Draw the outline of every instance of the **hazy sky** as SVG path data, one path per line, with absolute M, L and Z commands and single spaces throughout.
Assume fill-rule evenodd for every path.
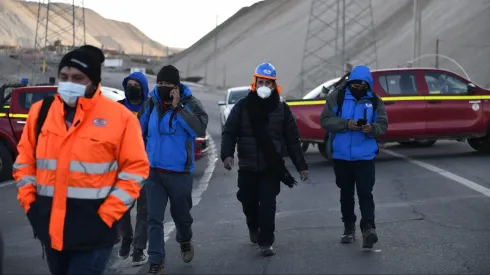
M 214 28 L 216 23 L 216 15 L 218 15 L 218 23 L 220 24 L 236 12 L 242 7 L 249 6 L 260 0 L 84 0 L 85 7 L 95 11 L 107 18 L 131 23 L 151 38 L 165 45 L 184 48 L 190 46 Z

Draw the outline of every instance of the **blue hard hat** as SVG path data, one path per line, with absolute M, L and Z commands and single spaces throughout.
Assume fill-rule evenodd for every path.
M 257 66 L 255 71 L 254 76 L 257 77 L 265 78 L 275 80 L 277 79 L 276 74 L 276 70 L 273 65 L 272 65 L 269 63 L 263 63 Z

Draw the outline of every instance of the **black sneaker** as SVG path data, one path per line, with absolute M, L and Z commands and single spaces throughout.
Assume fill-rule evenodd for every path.
M 185 242 L 180 244 L 181 248 L 181 254 L 182 260 L 186 263 L 188 263 L 192 261 L 194 256 L 194 248 L 191 241 L 187 242 Z
M 149 270 L 147 274 L 163 275 L 164 265 L 162 264 L 150 264 Z
M 273 256 L 275 253 L 272 246 L 261 246 L 260 249 L 263 256 L 266 257 Z
M 348 243 L 352 243 L 355 239 L 355 223 L 344 223 L 344 232 L 341 238 L 341 243 L 345 243 L 344 244 Z
M 363 241 L 362 248 L 367 250 L 372 249 L 374 244 L 378 242 L 378 237 L 376 232 L 375 229 L 370 226 L 369 226 L 363 230 Z
M 256 244 L 258 242 L 258 238 L 259 232 L 258 230 L 249 230 L 249 236 L 251 243 Z
M 120 246 L 119 252 L 118 254 L 120 258 L 124 259 L 128 258 L 130 253 L 131 247 L 132 239 L 124 239 L 123 237 L 121 244 L 121 248 Z
M 139 266 L 143 265 L 147 262 L 147 258 L 145 254 L 144 253 L 143 249 L 136 249 L 136 247 L 133 251 L 132 258 L 132 266 Z

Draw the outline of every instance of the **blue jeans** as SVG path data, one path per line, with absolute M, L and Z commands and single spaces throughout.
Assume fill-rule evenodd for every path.
M 46 247 L 45 251 L 50 272 L 54 275 L 72 275 L 79 274 L 102 275 L 106 268 L 108 262 L 112 253 L 112 247 L 98 249 L 86 251 L 66 251 L 60 252 L 49 247 Z
M 190 211 L 193 205 L 192 201 L 193 175 L 188 173 L 180 173 L 162 172 L 152 168 L 151 167 L 149 177 L 145 183 L 147 194 L 149 241 L 148 252 L 150 264 L 165 264 L 165 247 L 163 225 L 164 215 L 168 201 L 170 200 L 170 212 L 174 222 L 177 231 L 176 238 L 177 242 L 181 243 L 190 241 L 192 238 L 192 230 L 191 228 L 193 221 Z

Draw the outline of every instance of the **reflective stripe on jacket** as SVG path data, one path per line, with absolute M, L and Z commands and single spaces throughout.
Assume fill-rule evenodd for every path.
M 76 113 L 71 128 L 66 129 L 64 117 L 64 104 L 59 96 L 55 97 L 40 134 L 36 149 L 35 134 L 35 126 L 42 102 L 37 102 L 31 107 L 18 148 L 19 154 L 14 165 L 14 178 L 17 182 L 18 192 L 18 199 L 25 211 L 37 237 L 45 244 L 57 250 L 81 250 L 112 246 L 117 241 L 117 232 L 114 223 L 119 220 L 138 197 L 142 182 L 149 175 L 149 164 L 142 137 L 141 129 L 137 118 L 123 106 L 101 95 L 99 89 L 92 99 L 82 98 L 78 100 Z

